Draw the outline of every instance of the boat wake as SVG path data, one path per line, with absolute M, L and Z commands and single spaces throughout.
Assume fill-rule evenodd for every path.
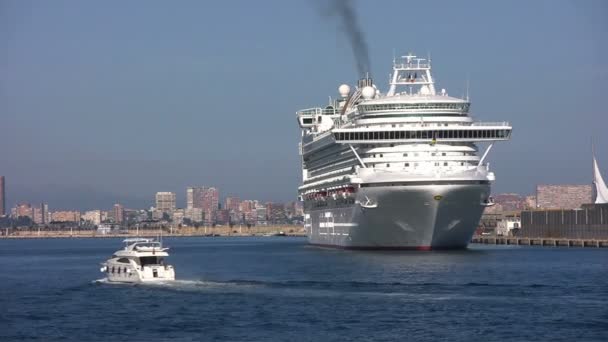
M 149 289 L 188 293 L 199 293 L 219 295 L 244 294 L 296 297 L 323 297 L 340 295 L 351 296 L 398 297 L 406 300 L 419 301 L 432 301 L 451 300 L 455 299 L 480 301 L 489 300 L 500 300 L 496 294 L 499 289 L 506 299 L 512 300 L 523 292 L 539 291 L 539 292 L 555 290 L 555 285 L 539 284 L 515 284 L 469 283 L 444 283 L 424 282 L 418 283 L 396 282 L 324 281 L 287 281 L 233 280 L 222 281 L 200 280 L 179 280 L 148 283 L 120 283 L 110 282 L 106 277 L 93 282 L 97 284 L 124 285 Z

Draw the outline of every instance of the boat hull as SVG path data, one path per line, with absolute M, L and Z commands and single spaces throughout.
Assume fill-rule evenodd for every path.
M 156 265 L 143 267 L 143 269 L 134 267 L 128 265 L 109 262 L 102 268 L 102 272 L 106 273 L 107 281 L 115 283 L 150 283 L 170 281 L 175 280 L 175 272 L 172 266 Z
M 487 184 L 452 184 L 361 187 L 351 200 L 335 199 L 330 197 L 325 200 L 306 203 L 305 226 L 310 243 L 316 245 L 352 249 L 413 249 L 422 250 L 445 249 L 459 249 L 466 248 L 477 227 L 484 208 L 483 202 L 489 195 L 491 187 Z

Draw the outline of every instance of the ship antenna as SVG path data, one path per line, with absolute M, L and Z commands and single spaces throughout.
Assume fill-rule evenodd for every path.
M 469 89 L 470 77 L 470 73 L 467 73 L 466 82 L 466 93 L 465 97 L 466 101 L 469 101 Z

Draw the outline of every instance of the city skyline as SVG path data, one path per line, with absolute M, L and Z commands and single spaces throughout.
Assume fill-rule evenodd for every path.
M 183 196 L 178 196 L 179 192 L 157 191 L 150 201 L 151 205 L 127 207 L 117 201 L 109 206 L 88 207 L 54 208 L 58 211 L 77 211 L 84 212 L 101 211 L 114 212 L 114 217 L 120 217 L 119 222 L 123 220 L 124 210 L 144 210 L 153 209 L 163 213 L 169 213 L 179 210 L 186 210 L 198 209 L 210 218 L 210 211 L 225 210 L 235 210 L 243 204 L 250 202 L 269 204 L 280 204 L 301 202 L 297 199 L 283 202 L 257 199 L 243 199 L 239 196 L 234 194 L 221 194 L 220 189 L 212 186 L 187 186 L 183 192 Z M 512 207 L 514 201 L 531 208 L 556 209 L 572 209 L 586 203 L 592 203 L 594 196 L 597 196 L 596 189 L 593 183 L 587 184 L 547 184 L 541 183 L 535 185 L 533 191 L 525 193 L 507 192 L 498 193 L 493 191 L 493 196 L 497 204 L 506 203 L 508 207 Z M 16 201 L 6 212 L 7 216 L 13 211 L 30 210 L 32 218 L 36 215 L 35 210 L 39 208 L 30 203 L 39 203 L 43 207 L 42 212 L 49 213 L 48 201 L 34 202 L 28 200 Z M 5 184 L 4 177 L 0 175 L 1 187 Z
M 0 105 L 3 133 L 0 137 L 0 174 L 7 176 L 7 209 L 20 201 L 56 203 L 56 207 L 111 207 L 116 201 L 130 207 L 146 207 L 157 190 L 179 192 L 190 184 L 210 184 L 241 197 L 283 202 L 295 199 L 301 174 L 297 149 L 299 130 L 295 121 L 296 110 L 324 104 L 340 83 L 354 84 L 358 76 L 350 50 L 339 25 L 323 14 L 323 7 L 313 2 L 288 3 L 267 0 L 263 6 L 243 1 L 238 4 L 184 2 L 179 5 L 135 2 L 102 4 L 63 0 L 52 4 L 4 1 L 0 13 L 0 41 L 5 43 L 7 53 L 0 57 Z M 493 149 L 489 162 L 497 178 L 493 192 L 533 193 L 535 184 L 589 184 L 591 180 L 590 136 L 594 136 L 599 166 L 608 167 L 608 137 L 601 133 L 607 122 L 602 98 L 607 89 L 608 67 L 605 39 L 608 24 L 602 15 L 608 7 L 604 1 L 488 3 L 477 1 L 406 4 L 389 0 L 381 4 L 358 2 L 363 33 L 368 37 L 372 75 L 381 90 L 386 92 L 386 80 L 393 53 L 433 54 L 438 85 L 457 97 L 465 93 L 468 80 L 473 116 L 486 121 L 507 119 L 515 127 L 512 140 Z M 425 16 L 412 15 L 405 24 L 401 17 L 403 13 L 434 13 L 433 26 Z M 306 25 L 292 25 L 295 17 Z M 177 206 L 186 207 L 180 195 Z

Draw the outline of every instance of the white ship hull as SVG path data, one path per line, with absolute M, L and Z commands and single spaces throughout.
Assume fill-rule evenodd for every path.
M 393 68 L 387 93 L 383 93 L 368 76 L 360 79 L 354 89 L 345 84 L 338 86 L 339 98 L 329 102 L 327 106 L 304 109 L 295 113 L 303 133 L 299 148 L 302 159 L 302 185 L 298 188 L 300 197 L 304 201 L 305 227 L 311 244 L 353 249 L 417 249 L 424 250 L 466 248 L 479 223 L 483 210 L 492 203 L 489 185 L 496 179 L 486 159 L 495 142 L 509 140 L 513 127 L 507 122 L 479 122 L 470 117 L 470 99 L 450 97 L 446 90 L 436 91 L 429 60 L 409 54 L 393 58 Z M 482 154 L 478 143 L 487 144 Z
M 489 184 L 454 184 L 432 185 L 418 185 L 363 187 L 355 195 L 356 200 L 350 200 L 351 204 L 340 204 L 345 200 L 329 198 L 322 203 L 314 202 L 306 204 L 305 224 L 310 244 L 352 249 L 417 249 L 421 250 L 465 248 L 471 239 L 479 222 L 484 206 L 481 201 L 489 196 L 490 190 Z

